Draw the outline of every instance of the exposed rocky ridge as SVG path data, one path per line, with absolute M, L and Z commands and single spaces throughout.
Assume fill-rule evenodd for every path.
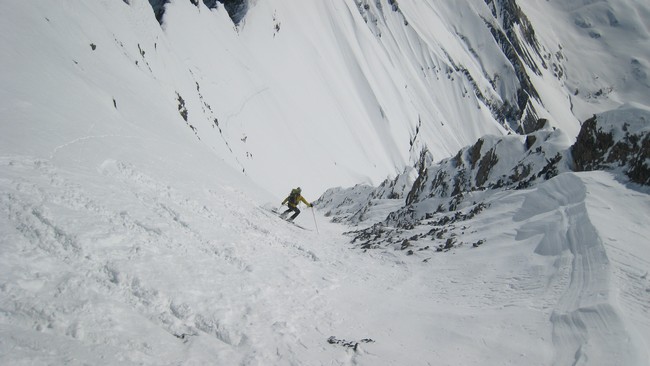
M 435 163 L 428 151 L 423 151 L 416 167 L 417 175 L 409 189 L 400 187 L 402 194 L 391 197 L 389 193 L 392 182 L 400 181 L 400 176 L 392 181 L 387 181 L 374 191 L 365 185 L 362 200 L 355 200 L 348 192 L 358 193 L 360 188 L 328 190 L 317 202 L 318 206 L 330 209 L 329 213 L 336 220 L 366 227 L 349 232 L 358 248 L 367 249 L 391 246 L 410 255 L 416 250 L 446 251 L 456 246 L 470 244 L 476 247 L 483 244 L 481 240 L 471 243 L 462 242 L 463 233 L 471 228 L 467 222 L 487 208 L 494 194 L 502 190 L 524 189 L 568 171 L 609 170 L 624 180 L 650 186 L 650 110 L 628 107 L 595 116 L 584 122 L 576 142 L 569 149 L 560 130 L 545 129 L 524 136 L 516 135 L 502 137 L 488 136 L 481 138 L 473 145 L 460 150 L 455 156 Z M 364 217 L 373 217 L 386 214 L 377 206 L 394 208 L 381 219 L 375 218 L 374 222 L 364 222 Z
M 641 114 L 626 112 L 620 113 L 606 113 L 599 116 L 595 116 L 584 122 L 575 144 L 571 148 L 575 171 L 608 170 L 620 171 L 633 182 L 644 185 L 650 185 L 650 113 Z
M 453 158 L 445 159 L 437 164 L 424 169 L 425 177 L 419 176 L 416 181 L 420 186 L 413 185 L 406 204 L 414 204 L 433 197 L 439 198 L 452 197 L 468 192 L 502 188 L 515 189 L 527 188 L 538 179 L 548 179 L 567 169 L 562 163 L 564 154 L 559 143 L 554 141 L 562 138 L 560 132 L 544 130 L 524 136 L 512 136 L 500 137 L 488 136 L 481 138 L 473 145 L 460 150 Z
M 249 0 L 203 0 L 206 5 L 211 6 L 207 3 L 211 3 L 214 8 L 216 1 L 223 3 L 224 6 L 230 17 L 235 25 L 238 25 L 244 18 L 249 8 Z
M 201 1 L 210 9 L 216 8 L 219 2 L 223 4 L 230 17 L 235 25 L 239 24 L 242 21 L 248 10 L 249 4 L 247 0 L 189 0 L 193 5 L 198 6 L 200 1 Z M 170 0 L 148 0 L 154 12 L 156 18 L 161 25 L 162 23 L 165 10 L 165 6 Z M 128 0 L 124 0 L 127 4 L 128 4 Z

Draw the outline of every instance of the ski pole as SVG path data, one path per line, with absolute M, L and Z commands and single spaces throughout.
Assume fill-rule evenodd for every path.
M 311 207 L 314 221 L 317 233 L 319 234 L 319 232 L 316 220 L 314 211 L 313 206 Z

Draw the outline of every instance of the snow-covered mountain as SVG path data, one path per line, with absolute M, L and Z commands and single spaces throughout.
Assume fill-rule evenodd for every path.
M 344 1 L 297 5 L 290 1 L 240 2 L 230 5 L 239 24 L 236 28 L 221 3 L 192 1 L 137 1 L 112 4 L 105 2 L 88 5 L 45 6 L 38 2 L 16 8 L 16 4 L 6 4 L 8 18 L 18 17 L 35 31 L 21 38 L 14 23 L 5 21 L 6 70 L 16 70 L 26 57 L 33 65 L 21 65 L 29 74 L 5 82 L 10 90 L 77 90 L 79 95 L 91 86 L 102 93 L 84 104 L 96 103 L 132 121 L 187 127 L 185 134 L 192 134 L 222 159 L 280 196 L 288 185 L 300 185 L 318 193 L 332 186 L 379 182 L 415 163 L 425 146 L 437 160 L 449 156 L 487 134 L 500 135 L 511 129 L 528 133 L 542 126 L 541 118 L 573 137 L 578 134 L 579 122 L 622 103 L 647 102 L 649 49 L 633 46 L 649 41 L 643 20 L 647 6 L 629 0 L 581 6 L 568 3 L 519 4 L 513 1 L 463 1 L 432 5 L 427 2 Z M 62 94 L 42 102 L 70 105 L 69 95 Z M 144 106 L 151 114 L 137 117 L 129 109 L 131 105 Z M 63 66 L 71 76 L 64 81 L 54 78 Z M 562 24 L 550 28 L 549 19 Z M 616 64 L 617 68 L 601 67 Z
M 300 1 L 131 0 L 0 1 L 0 364 L 228 364 L 255 365 L 316 364 L 648 365 L 650 340 L 648 217 L 649 114 L 650 6 L 641 0 L 574 1 L 468 0 L 454 2 L 375 0 Z M 303 209 L 296 228 L 269 212 L 297 185 L 312 202 L 322 193 L 317 210 Z

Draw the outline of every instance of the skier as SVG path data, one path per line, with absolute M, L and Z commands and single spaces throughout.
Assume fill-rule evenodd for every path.
M 291 190 L 290 194 L 284 200 L 281 204 L 282 207 L 285 203 L 288 205 L 288 209 L 279 216 L 284 219 L 291 211 L 296 212 L 286 221 L 292 221 L 302 212 L 298 209 L 298 205 L 301 200 L 304 203 L 309 207 L 313 207 L 313 205 L 306 200 L 301 194 L 301 187 L 296 188 Z

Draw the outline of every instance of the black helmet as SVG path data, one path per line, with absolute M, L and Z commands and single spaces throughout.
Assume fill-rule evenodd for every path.
M 297 187 L 296 190 L 298 193 L 301 193 L 301 188 L 299 187 Z

